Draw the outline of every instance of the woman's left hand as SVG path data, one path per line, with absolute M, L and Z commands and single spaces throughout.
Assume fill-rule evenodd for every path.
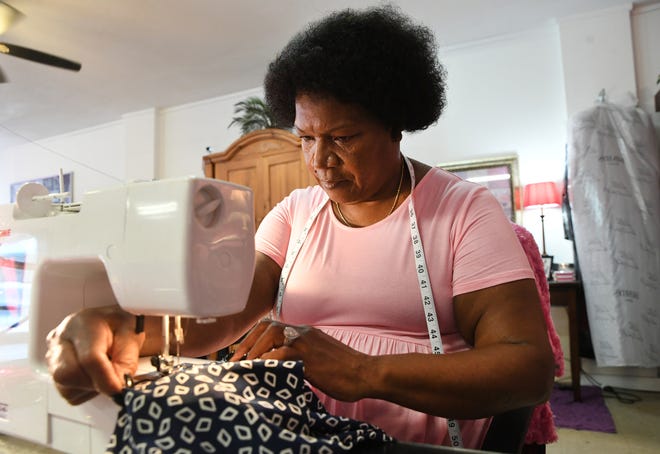
M 342 401 L 356 401 L 367 395 L 370 357 L 351 348 L 319 330 L 308 326 L 292 326 L 269 320 L 263 320 L 255 326 L 238 346 L 231 360 L 254 359 L 302 360 L 304 364 L 305 378 L 314 386 L 329 396 Z M 289 337 L 285 336 L 285 328 Z

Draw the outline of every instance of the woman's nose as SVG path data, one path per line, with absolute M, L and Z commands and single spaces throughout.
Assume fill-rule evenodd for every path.
M 315 168 L 324 168 L 336 166 L 339 162 L 337 156 L 332 149 L 331 143 L 329 144 L 324 140 L 317 140 L 315 144 L 315 149 L 313 155 L 313 164 Z

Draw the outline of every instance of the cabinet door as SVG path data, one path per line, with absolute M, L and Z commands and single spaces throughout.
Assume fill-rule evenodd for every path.
M 213 178 L 238 184 L 252 188 L 254 190 L 258 190 L 258 183 L 260 179 L 258 167 L 258 160 L 252 160 L 250 161 L 244 160 L 238 161 L 230 161 L 215 165 L 214 172 L 212 176 Z
M 258 208 L 255 201 L 255 215 L 259 222 L 278 203 L 295 189 L 302 188 L 315 184 L 304 162 L 301 152 L 295 152 L 290 152 L 264 157 L 261 161 L 264 188 L 262 202 L 263 206 Z

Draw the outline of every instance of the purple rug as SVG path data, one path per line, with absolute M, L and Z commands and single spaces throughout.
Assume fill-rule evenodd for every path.
M 581 386 L 582 403 L 573 401 L 573 393 L 572 388 L 560 388 L 556 383 L 550 398 L 551 409 L 554 415 L 555 425 L 560 428 L 566 428 L 611 433 L 616 433 L 616 429 L 611 415 L 604 401 L 601 389 L 595 386 Z

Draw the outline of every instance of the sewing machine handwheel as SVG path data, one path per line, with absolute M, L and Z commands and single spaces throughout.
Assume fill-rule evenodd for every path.
M 213 227 L 220 217 L 222 210 L 222 196 L 218 190 L 212 186 L 208 185 L 199 189 L 195 195 L 194 200 L 194 212 L 197 220 L 203 227 L 208 228 Z
M 29 182 L 20 187 L 16 195 L 16 205 L 22 214 L 28 217 L 44 217 L 48 215 L 51 209 L 51 199 L 32 200 L 34 196 L 44 196 L 49 194 L 48 190 L 44 185 L 37 183 Z

